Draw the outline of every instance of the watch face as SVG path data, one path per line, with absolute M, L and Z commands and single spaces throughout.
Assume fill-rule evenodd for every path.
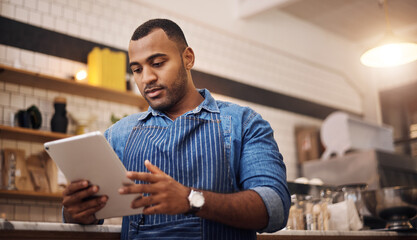
M 205 200 L 202 193 L 201 192 L 193 191 L 190 202 L 193 208 L 194 207 L 201 208 L 203 205 Z

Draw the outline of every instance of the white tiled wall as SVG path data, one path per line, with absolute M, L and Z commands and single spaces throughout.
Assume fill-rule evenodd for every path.
M 251 85 L 268 89 L 334 107 L 361 113 L 363 99 L 351 85 L 347 76 L 338 71 L 287 53 L 274 46 L 274 42 L 267 44 L 214 28 L 176 13 L 170 12 L 133 0 L 19 0 L 0 0 L 0 15 L 23 22 L 58 32 L 126 50 L 131 34 L 137 26 L 148 19 L 158 17 L 169 18 L 177 22 L 183 29 L 190 45 L 196 53 L 196 69 L 242 82 Z M 136 108 L 119 104 L 51 91 L 5 83 L 0 81 L 0 124 L 11 124 L 10 115 L 20 109 L 35 103 L 40 107 L 45 120 L 42 129 L 49 130 L 49 121 L 53 112 L 51 99 L 60 94 L 68 98 L 68 112 L 90 112 L 98 116 L 98 123 L 92 128 L 102 130 L 108 126 L 111 112 L 121 115 L 137 111 Z M 285 159 L 289 180 L 297 178 L 294 127 L 298 125 L 307 125 L 320 126 L 321 121 L 319 120 L 222 96 L 218 96 L 253 108 L 260 113 L 268 120 L 275 131 L 275 136 Z M 33 71 L 64 78 L 68 78 L 77 70 L 85 67 L 85 64 L 12 47 L 0 45 L 0 63 Z M 1 146 L 20 144 L 13 141 L 0 139 Z M 26 147 L 37 144 L 27 143 Z
M 56 201 L 40 200 L 29 200 L 23 199 L 5 198 L 0 200 L 0 217 L 5 218 L 9 220 L 24 221 L 31 221 L 54 222 L 62 222 L 61 203 Z
M 101 100 L 69 94 L 33 87 L 29 87 L 0 81 L 0 85 L 3 89 L 0 93 L 0 110 L 2 118 L 0 120 L 0 124 L 7 125 L 13 125 L 13 116 L 18 110 L 25 109 L 33 105 L 37 106 L 41 112 L 42 116 L 42 123 L 41 130 L 50 130 L 50 122 L 54 113 L 53 102 L 54 98 L 58 96 L 62 96 L 66 98 L 67 102 L 67 112 L 71 115 L 77 116 L 81 113 L 86 113 L 92 116 L 95 116 L 97 120 L 89 127 L 89 131 L 99 130 L 103 132 L 111 123 L 110 118 L 112 113 L 120 117 L 129 114 L 137 112 L 138 108 L 134 106 L 114 103 L 105 100 Z M 68 132 L 73 134 L 75 130 L 75 124 L 70 124 Z M 71 119 L 69 123 L 74 123 Z
M 259 43 L 213 28 L 179 15 L 166 12 L 158 8 L 143 4 L 139 1 L 127 0 L 114 1 L 68 0 L 55 1 L 47 0 L 27 0 L 22 2 L 8 1 L 2 1 L 1 15 L 41 27 L 119 48 L 126 49 L 131 34 L 138 25 L 148 19 L 156 17 L 170 18 L 177 22 L 183 29 L 190 45 L 196 53 L 196 69 L 228 78 L 248 84 L 272 90 L 334 107 L 362 113 L 362 100 L 360 95 L 349 83 L 347 77 L 339 72 L 288 54 L 276 48 Z M 85 65 L 80 63 L 28 51 L 0 45 L 0 61 L 5 64 L 19 66 L 44 73 L 66 78 Z M 280 133 L 276 137 L 281 149 L 285 154 L 290 179 L 296 178 L 295 168 L 296 164 L 295 145 L 293 130 L 295 124 L 301 122 L 305 125 L 319 125 L 317 120 L 269 108 L 263 115 L 267 118 L 278 113 L 282 117 L 270 119 L 271 125 Z M 7 120 L 10 112 L 9 108 L 17 109 L 8 105 L 4 108 L 3 119 Z M 259 112 L 261 107 L 250 103 L 245 103 Z M 79 103 L 76 109 L 84 110 L 89 107 L 82 108 Z M 294 121 L 285 120 L 286 116 L 290 116 Z M 31 97 L 25 94 L 24 99 Z M 8 99 L 12 96 L 2 96 Z M 105 127 L 103 122 L 100 127 Z

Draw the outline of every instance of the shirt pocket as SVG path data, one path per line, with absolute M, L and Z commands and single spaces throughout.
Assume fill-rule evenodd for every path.
M 182 239 L 198 240 L 202 239 L 201 219 L 197 217 L 193 217 L 184 219 L 157 224 L 146 225 L 130 224 L 129 233 L 129 239 L 135 240 L 138 239 L 142 240 L 153 239 L 157 239 L 184 240 Z

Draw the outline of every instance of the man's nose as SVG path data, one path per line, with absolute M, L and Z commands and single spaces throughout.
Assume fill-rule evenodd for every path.
M 150 82 L 156 81 L 157 77 L 154 71 L 150 68 L 145 67 L 143 70 L 142 81 L 147 84 L 152 83 Z

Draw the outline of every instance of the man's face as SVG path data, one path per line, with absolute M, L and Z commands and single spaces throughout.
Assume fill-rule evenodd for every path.
M 187 91 L 187 73 L 183 62 L 182 55 L 179 51 L 175 42 L 169 40 L 165 33 L 162 29 L 157 29 L 146 36 L 135 41 L 130 41 L 128 51 L 130 62 L 130 67 L 133 73 L 135 81 L 142 95 L 151 107 L 156 110 L 163 111 L 167 111 L 171 109 L 183 98 Z

